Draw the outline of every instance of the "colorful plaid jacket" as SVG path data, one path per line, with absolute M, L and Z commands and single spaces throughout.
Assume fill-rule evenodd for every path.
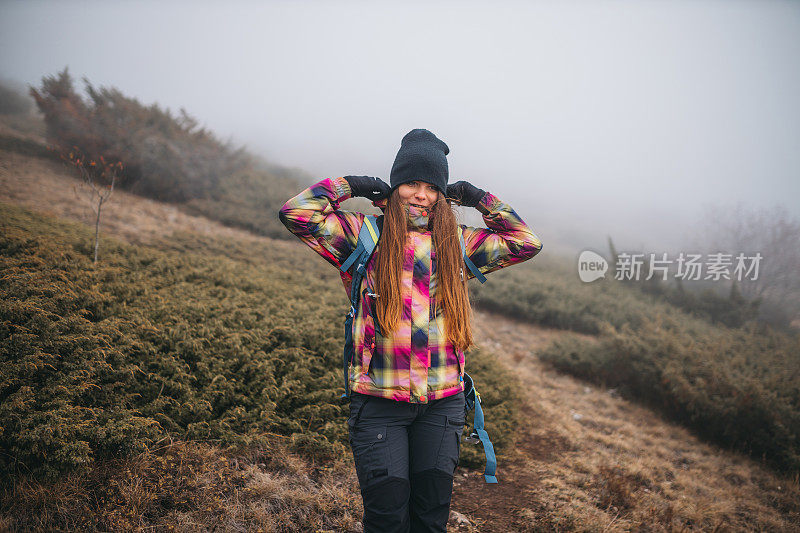
M 351 390 L 365 394 L 414 403 L 422 403 L 456 394 L 463 389 L 464 353 L 449 343 L 444 333 L 445 323 L 441 307 L 432 305 L 436 292 L 436 259 L 426 213 L 410 206 L 409 217 L 415 229 L 409 231 L 401 279 L 403 308 L 399 326 L 385 337 L 376 332 L 374 315 L 375 297 L 361 298 L 353 324 L 355 356 L 349 375 Z M 339 268 L 355 248 L 365 214 L 339 210 L 339 203 L 351 197 L 350 186 L 343 177 L 321 180 L 286 202 L 279 212 L 280 219 L 287 228 L 331 264 Z M 483 274 L 530 259 L 542 249 L 539 239 L 512 208 L 487 192 L 476 207 L 482 214 L 488 229 L 461 225 L 467 254 Z M 366 287 L 374 294 L 376 253 L 372 254 L 360 292 Z M 348 296 L 351 275 L 340 271 Z M 384 209 L 386 199 L 373 203 Z M 468 269 L 464 269 L 469 279 L 474 277 Z

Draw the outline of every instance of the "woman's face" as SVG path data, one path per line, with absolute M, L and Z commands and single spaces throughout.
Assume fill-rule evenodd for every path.
M 439 190 L 432 184 L 422 181 L 412 181 L 401 184 L 396 188 L 402 204 L 411 204 L 426 208 L 433 206 L 439 198 Z

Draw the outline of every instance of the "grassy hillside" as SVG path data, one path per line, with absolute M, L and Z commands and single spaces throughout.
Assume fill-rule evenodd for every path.
M 516 267 L 492 274 L 487 285 L 472 284 L 473 299 L 478 307 L 545 326 L 595 335 L 603 333 L 601 346 L 559 346 L 543 355 L 561 370 L 596 382 L 613 384 L 630 397 L 643 401 L 716 442 L 768 458 L 779 468 L 797 469 L 797 419 L 791 414 L 797 411 L 798 378 L 796 373 L 779 369 L 796 367 L 796 336 L 752 328 L 741 333 L 692 315 L 661 298 L 609 280 L 590 284 L 582 283 L 555 259 L 542 256 Z M 189 251 L 202 255 L 208 251 L 246 263 L 275 261 L 289 269 L 295 258 L 266 250 L 254 260 L 250 244 L 226 239 L 215 245 L 212 239 L 199 239 L 197 234 L 186 232 L 177 238 L 160 240 L 160 250 Z M 669 320 L 673 342 L 667 347 L 658 349 L 664 356 L 652 357 L 633 349 L 641 332 L 647 339 L 656 320 Z M 123 228 L 130 226 L 130 220 L 114 219 L 113 209 L 136 217 L 124 202 L 108 212 L 109 224 Z M 275 229 L 265 231 L 291 237 L 270 209 L 259 210 L 261 218 L 268 218 Z M 755 416 L 761 425 L 759 432 L 741 424 L 739 420 L 754 416 L 767 409 L 771 417 Z M 727 360 L 715 355 L 715 343 L 726 346 L 735 371 L 731 372 Z M 328 288 L 330 295 L 346 307 L 344 294 L 334 281 Z M 613 366 L 635 361 L 636 374 L 618 373 Z M 780 348 L 769 351 L 768 357 L 760 356 L 772 337 Z M 13 164 L 24 164 L 36 158 L 14 155 Z M 705 379 L 695 379 L 696 368 L 704 368 Z M 338 322 L 329 335 L 337 340 L 340 326 Z M 328 267 L 305 260 L 311 269 Z M 702 349 L 691 348 L 695 339 L 701 340 Z M 727 393 L 734 394 L 734 400 L 718 400 Z M 631 342 L 619 342 L 619 335 L 630 337 Z M 364 205 L 346 205 L 345 209 L 361 209 Z M 704 431 L 710 427 L 723 427 L 720 431 Z M 284 199 L 273 197 L 271 201 L 276 205 Z M 227 199 L 219 205 L 237 205 Z M 51 172 L 45 165 L 36 172 Z M 663 341 L 651 339 L 651 347 Z M 253 218 L 251 224 L 260 225 L 259 219 Z M 57 188 L 55 180 L 48 188 Z M 57 201 L 74 201 L 66 197 Z M 680 372 L 665 370 L 667 366 Z
M 340 330 L 347 299 L 341 284 L 320 272 L 329 266 L 322 261 L 309 262 L 306 249 L 294 248 L 294 254 L 215 238 L 198 239 L 196 235 L 175 236 L 162 248 L 127 245 L 110 239 L 104 241 L 103 261 L 93 269 L 89 258 L 90 229 L 5 204 L 0 209 L 3 226 L 0 259 L 4 280 L 1 290 L 0 373 L 2 467 L 6 476 L 19 472 L 54 475 L 90 464 L 96 457 L 117 457 L 142 451 L 164 436 L 212 441 L 221 445 L 262 446 L 270 432 L 291 437 L 290 448 L 311 458 L 326 459 L 347 454 L 346 407 L 341 403 Z M 513 379 L 506 371 L 494 369 L 491 355 L 474 351 L 467 360 L 494 414 L 488 426 L 501 453 L 509 444 L 515 409 Z M 465 461 L 476 463 L 477 456 L 467 454 Z
M 539 327 L 477 311 L 475 330 L 483 351 L 469 354 L 468 365 L 486 398 L 491 434 L 505 450 L 499 462 L 500 486 L 487 487 L 477 472 L 458 471 L 450 527 L 454 531 L 568 530 L 572 531 L 789 530 L 797 522 L 798 480 L 772 474 L 745 458 L 699 442 L 689 433 L 601 387 L 586 386 L 539 363 L 538 357 L 552 342 L 573 334 L 566 330 Z M 115 365 L 132 370 L 132 377 L 106 372 L 101 364 L 85 365 L 89 382 L 132 392 L 119 402 L 96 405 L 97 423 L 115 418 L 145 422 L 152 413 L 141 393 L 147 380 L 129 362 L 153 374 L 159 370 L 142 363 L 161 361 L 164 346 L 165 369 L 176 361 L 193 372 L 170 370 L 173 388 L 160 376 L 149 398 L 173 397 L 194 404 L 214 401 L 221 378 L 207 377 L 206 369 L 223 367 L 214 357 L 205 367 L 186 355 L 197 340 L 191 321 L 210 316 L 207 328 L 198 352 L 206 345 L 222 351 L 252 334 L 252 329 L 218 326 L 219 321 L 238 322 L 242 306 L 228 304 L 241 296 L 232 286 L 261 291 L 260 273 L 273 266 L 293 280 L 299 263 L 322 298 L 314 312 L 340 316 L 347 304 L 336 272 L 298 242 L 271 241 L 180 214 L 172 205 L 158 204 L 119 191 L 105 216 L 100 265 L 94 271 L 88 261 L 91 230 L 10 207 L 0 213 L 7 242 L 22 241 L 15 252 L 3 255 L 4 272 L 30 268 L 28 280 L 14 284 L 31 286 L 31 306 L 43 310 L 86 309 L 82 316 L 56 325 L 79 333 L 48 347 L 68 363 L 74 353 L 91 363 L 91 343 L 66 342 L 101 331 L 99 347 Z M 234 420 L 230 430 L 209 424 L 218 437 L 186 443 L 188 423 L 213 421 L 214 414 L 190 413 L 172 429 L 167 429 L 141 453 L 122 448 L 128 459 L 105 456 L 113 447 L 114 430 L 130 436 L 136 428 L 107 425 L 89 437 L 78 416 L 88 395 L 48 403 L 57 414 L 80 420 L 69 436 L 101 445 L 85 464 L 50 481 L 35 481 L 19 463 L 18 475 L 0 493 L 0 530 L 177 530 L 357 531 L 360 499 L 349 453 L 329 455 L 304 441 L 306 435 L 323 445 L 317 420 L 300 420 L 302 433 L 266 431 L 263 421 Z M 72 193 L 70 179 L 32 158 L 2 156 L 8 165 L 0 168 L 3 196 L 81 222 L 86 217 Z M 113 358 L 116 339 L 129 337 L 149 349 L 128 362 Z M 260 386 L 252 377 L 231 379 L 224 371 L 220 373 L 236 395 L 247 383 Z M 476 448 L 462 444 L 462 466 L 481 464 Z M 55 372 L 38 373 L 44 394 L 65 392 L 52 386 Z M 66 434 L 40 432 L 44 454 Z M 15 328 L 39 328 L 55 320 L 56 312 Z M 77 304 L 72 283 L 96 293 Z M 75 366 L 51 364 L 80 385 Z M 515 268 L 493 274 L 489 282 L 500 287 Z M 527 265 L 547 272 L 550 257 L 538 257 Z M 498 401 L 510 397 L 519 411 L 509 416 Z M 283 355 L 294 349 L 311 354 L 303 343 L 284 345 Z M 29 420 L 36 405 L 30 403 L 18 412 Z M 171 348 L 166 335 L 178 335 L 183 346 Z M 338 346 L 331 378 L 338 388 Z M 123 319 L 130 315 L 138 330 L 126 330 Z M 33 377 L 15 367 L 20 382 Z M 105 325 L 114 325 L 121 333 L 103 333 Z M 141 247 L 106 239 L 111 234 Z M 272 332 L 269 320 L 252 323 Z M 59 290 L 43 291 L 43 287 L 58 283 Z M 180 415 L 181 404 L 165 407 Z M 513 379 L 521 379 L 525 386 L 512 388 Z M 188 304 L 169 303 L 177 295 Z M 108 289 L 116 282 L 133 287 Z M 205 310 L 205 305 L 222 308 L 216 313 Z M 490 380 L 498 371 L 502 384 Z M 339 324 L 330 327 L 339 339 Z M 100 313 L 117 307 L 119 314 Z M 193 280 L 177 274 L 193 272 Z M 558 283 L 546 275 L 542 283 Z M 573 333 L 589 342 L 594 337 Z M 289 297 L 286 307 L 298 305 Z M 1 319 L 6 328 L 15 322 Z

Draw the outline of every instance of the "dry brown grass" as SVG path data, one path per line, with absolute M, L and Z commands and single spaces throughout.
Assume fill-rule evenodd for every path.
M 549 369 L 537 360 L 536 353 L 565 332 L 543 329 L 476 310 L 476 340 L 496 351 L 528 384 L 523 424 L 519 429 L 518 447 L 511 461 L 499 464 L 499 485 L 486 485 L 479 473 L 458 471 L 450 527 L 453 531 L 800 531 L 800 490 L 797 479 L 784 479 L 750 459 L 701 442 L 681 426 L 670 424 L 648 410 L 618 397 L 614 391 L 590 386 Z M 264 530 L 268 531 L 359 530 L 361 503 L 349 456 L 332 465 L 311 466 L 277 448 L 268 453 L 232 454 L 210 446 L 181 444 L 124 463 L 109 464 L 85 478 L 68 478 L 50 487 L 20 481 L 12 497 L 6 495 L 0 516 L 0 529 L 13 529 L 14 520 L 27 525 L 62 523 L 67 530 L 97 514 L 103 529 L 178 530 Z M 132 243 L 152 243 L 178 232 L 192 231 L 239 240 L 268 242 L 274 246 L 303 246 L 299 243 L 274 241 L 185 214 L 173 207 L 116 191 L 105 217 L 102 231 Z M 79 183 L 58 164 L 0 151 L 0 199 L 90 224 L 89 210 L 72 189 Z
M 264 531 L 269 532 L 360 531 L 361 506 L 352 465 L 343 460 L 322 466 L 310 464 L 289 453 L 277 439 L 273 448 L 241 452 L 225 451 L 208 444 L 179 442 L 166 445 L 128 460 L 103 463 L 87 473 L 69 475 L 54 483 L 42 483 L 21 479 L 3 495 L 0 528 L 15 531 L 45 531 L 55 529 L 74 531 Z

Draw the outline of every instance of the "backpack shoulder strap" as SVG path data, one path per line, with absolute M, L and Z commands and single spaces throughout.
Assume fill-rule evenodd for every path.
M 351 287 L 349 298 L 351 305 L 345 321 L 345 342 L 343 354 L 343 374 L 345 391 L 341 398 L 350 397 L 349 380 L 349 370 L 354 354 L 354 349 L 352 333 L 353 322 L 360 297 L 359 291 L 362 280 L 366 274 L 366 264 L 371 256 L 378 242 L 382 225 L 382 215 L 366 215 L 359 231 L 357 246 L 339 269 L 346 273 L 355 262 L 357 267 L 353 268 Z
M 363 223 L 359 231 L 357 246 L 340 268 L 340 271 L 347 272 L 359 257 L 365 254 L 368 259 L 374 250 L 380 235 L 380 228 L 378 222 L 379 215 L 365 215 Z
M 458 231 L 459 243 L 464 261 L 467 267 L 480 282 L 481 283 L 486 283 L 486 277 L 481 273 L 477 267 L 467 255 L 463 235 L 463 231 L 461 226 L 459 224 Z

